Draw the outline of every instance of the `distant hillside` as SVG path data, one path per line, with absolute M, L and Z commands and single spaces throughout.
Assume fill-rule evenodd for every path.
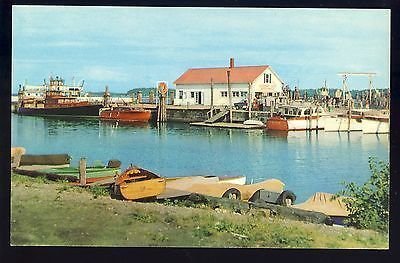
M 153 91 L 154 93 L 155 89 L 153 88 L 137 88 L 129 90 L 126 93 L 110 92 L 110 95 L 113 97 L 122 97 L 127 96 L 125 97 L 130 97 L 133 95 L 131 94 L 136 94 L 140 91 L 142 92 L 142 96 L 144 97 L 148 97 L 150 93 L 150 91 Z M 88 92 L 89 95 L 95 97 L 99 96 L 103 96 L 104 92 Z
M 127 90 L 127 94 L 132 95 L 130 94 L 136 93 L 140 91 L 142 92 L 142 96 L 147 97 L 149 96 L 150 91 L 155 91 L 155 88 L 134 88 L 136 89 L 132 89 L 128 91 Z
M 93 92 L 87 91 L 88 95 L 92 97 L 102 97 L 104 95 L 104 91 L 102 92 Z M 110 95 L 113 97 L 120 97 L 122 96 L 123 97 L 128 95 L 125 93 L 118 93 L 110 92 Z
M 306 92 L 308 97 L 310 96 L 314 96 L 315 93 L 316 95 L 317 89 L 300 89 L 300 93 L 302 97 Z M 367 93 L 369 92 L 369 89 L 364 89 L 362 90 L 349 90 L 353 98 L 354 96 L 355 98 L 356 94 Z M 337 89 L 329 89 L 329 95 L 333 97 Z M 386 93 L 388 89 L 376 89 L 380 92 L 382 92 Z M 292 92 L 295 89 L 291 89 Z

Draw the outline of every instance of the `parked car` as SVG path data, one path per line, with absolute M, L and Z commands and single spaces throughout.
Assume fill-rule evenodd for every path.
M 243 110 L 247 109 L 248 106 L 247 101 L 246 99 L 242 99 L 240 102 L 234 103 L 234 108 L 239 110 L 239 109 Z

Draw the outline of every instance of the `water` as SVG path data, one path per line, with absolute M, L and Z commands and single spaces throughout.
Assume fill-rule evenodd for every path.
M 111 159 L 119 159 L 122 163 L 122 168 L 127 168 L 131 163 L 150 170 L 166 177 L 194 175 L 246 175 L 248 183 L 261 181 L 265 179 L 274 178 L 282 180 L 286 185 L 286 189 L 291 190 L 297 195 L 297 203 L 304 201 L 316 191 L 335 193 L 343 188 L 342 181 L 362 183 L 369 179 L 368 156 L 374 156 L 381 160 L 389 161 L 389 135 L 363 134 L 359 132 L 347 133 L 303 132 L 275 133 L 264 130 L 244 130 L 192 127 L 187 124 L 172 123 L 159 127 L 150 124 L 142 125 L 125 125 L 116 127 L 112 124 L 103 122 L 95 118 L 51 118 L 20 116 L 12 114 L 12 146 L 24 146 L 29 154 L 68 153 L 72 158 L 71 164 L 77 167 L 80 157 L 87 157 L 89 165 L 100 160 L 104 163 Z

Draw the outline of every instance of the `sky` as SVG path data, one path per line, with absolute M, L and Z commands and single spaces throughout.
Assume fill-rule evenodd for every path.
M 341 88 L 343 82 L 338 72 L 374 72 L 378 74 L 373 78 L 374 88 L 389 88 L 390 78 L 390 10 L 386 9 L 290 9 L 268 8 L 182 8 L 130 7 L 32 6 L 12 6 L 12 92 L 17 93 L 19 84 L 41 85 L 50 76 L 62 76 L 68 84 L 84 82 L 84 90 L 89 91 L 104 91 L 107 84 L 111 92 L 125 92 L 134 88 L 154 87 L 158 81 L 167 81 L 169 87 L 173 89 L 173 82 L 189 68 L 214 67 L 228 67 L 230 57 L 235 58 L 235 66 L 270 65 L 290 88 L 311 89 L 320 88 L 326 80 L 329 89 Z M 350 76 L 347 84 L 350 90 L 368 88 L 368 77 Z

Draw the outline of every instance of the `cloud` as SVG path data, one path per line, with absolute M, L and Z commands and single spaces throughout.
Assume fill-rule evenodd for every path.
M 102 81 L 125 81 L 129 80 L 129 75 L 120 68 L 111 67 L 97 66 L 93 66 L 91 67 L 84 67 L 81 75 L 85 76 L 85 78 L 89 80 Z
M 385 72 L 382 81 L 386 81 L 389 72 L 390 10 L 331 9 L 223 8 L 165 8 L 143 7 L 88 7 L 44 6 L 13 6 L 13 64 L 15 71 L 19 73 L 17 79 L 35 74 L 41 76 L 50 72 L 61 72 L 65 75 L 81 76 L 86 80 L 125 85 L 123 81 L 135 82 L 146 85 L 159 78 L 173 80 L 188 68 L 222 66 L 227 65 L 229 57 L 234 57 L 238 65 L 249 65 L 270 64 L 284 77 L 313 85 L 319 85 L 325 75 L 337 78 L 336 72 L 346 70 L 369 70 Z
M 68 47 L 76 47 L 80 48 L 89 47 L 95 47 L 99 46 L 99 44 L 88 40 L 89 41 L 66 40 L 62 40 L 64 41 L 55 41 L 39 42 L 31 44 L 31 46 L 40 47 L 55 47 L 59 48 Z

